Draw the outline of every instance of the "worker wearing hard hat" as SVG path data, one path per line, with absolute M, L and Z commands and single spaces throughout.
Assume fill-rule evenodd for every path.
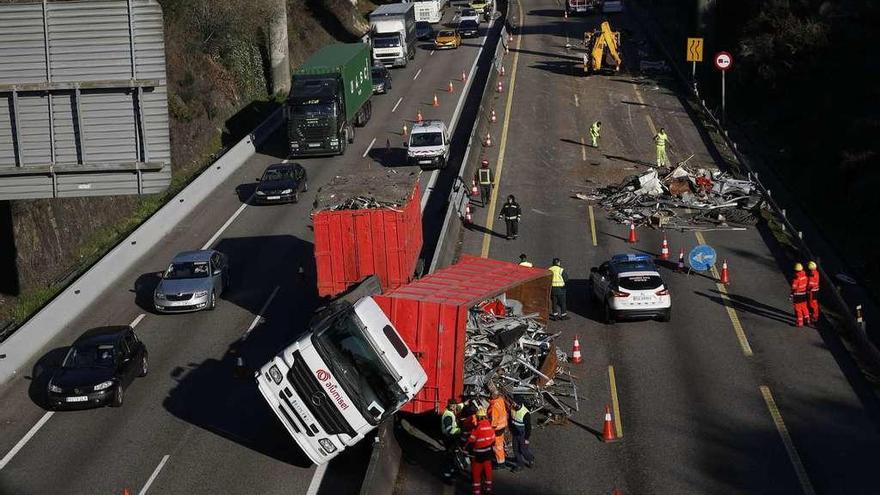
M 814 326 L 817 325 L 819 320 L 819 312 L 820 310 L 818 298 L 820 282 L 820 276 L 817 265 L 814 261 L 809 261 L 807 267 L 809 271 L 808 274 L 808 302 L 810 313 L 810 318 Z
M 478 420 L 476 428 L 471 432 L 465 444 L 466 448 L 470 447 L 471 458 L 471 470 L 474 495 L 492 494 L 493 467 L 492 463 L 494 456 L 492 451 L 495 440 L 495 432 L 487 417 L 486 409 L 478 408 L 476 415 Z
M 504 435 L 508 425 L 508 413 L 506 404 L 504 398 L 496 389 L 491 392 L 491 396 L 489 403 L 488 411 L 491 424 L 495 432 L 495 437 L 494 452 L 497 465 L 505 465 L 506 459 L 504 445 Z
M 552 275 L 551 284 L 551 313 L 549 317 L 552 320 L 565 320 L 569 319 L 566 306 L 566 285 L 568 281 L 568 275 L 562 266 L 559 258 L 553 258 L 552 265 L 549 269 Z
M 660 129 L 654 137 L 654 141 L 656 146 L 657 159 L 656 163 L 658 167 L 663 166 L 668 166 L 669 162 L 666 151 L 666 146 L 669 140 L 664 127 Z
M 794 308 L 797 327 L 802 327 L 805 322 L 809 323 L 810 317 L 807 304 L 808 278 L 801 263 L 795 263 L 794 268 L 794 277 L 791 283 L 791 298 Z
M 598 148 L 598 140 L 600 136 L 601 125 L 602 127 L 601 121 L 596 121 L 590 128 L 591 143 L 593 148 Z

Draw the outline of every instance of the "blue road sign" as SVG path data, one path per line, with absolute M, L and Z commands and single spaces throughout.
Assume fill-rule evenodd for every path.
M 703 244 L 695 247 L 691 250 L 688 257 L 689 265 L 696 271 L 705 271 L 711 268 L 716 262 L 717 256 L 715 250 L 708 245 Z

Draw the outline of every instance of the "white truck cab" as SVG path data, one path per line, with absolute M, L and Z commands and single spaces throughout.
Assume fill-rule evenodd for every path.
M 370 295 L 379 293 L 377 278 L 365 294 L 362 290 L 364 283 L 348 294 L 336 300 L 318 313 L 312 321 L 311 330 L 264 365 L 256 374 L 259 390 L 288 432 L 315 464 L 326 463 L 346 448 L 356 443 L 383 421 L 389 418 L 418 393 L 427 381 L 427 375 L 390 321 Z
M 446 167 L 448 161 L 450 148 L 450 141 L 447 128 L 444 122 L 440 120 L 426 120 L 413 126 L 409 138 L 407 149 L 407 158 L 410 165 L 418 165 L 422 168 L 437 168 L 442 169 Z

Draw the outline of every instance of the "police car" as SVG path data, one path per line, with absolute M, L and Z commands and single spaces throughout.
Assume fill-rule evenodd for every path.
M 670 295 L 651 257 L 647 255 L 637 254 L 618 254 L 599 266 L 591 268 L 590 282 L 592 297 L 602 305 L 604 318 L 607 323 L 613 323 L 619 319 L 644 318 L 656 318 L 667 323 L 671 318 L 671 300 Z

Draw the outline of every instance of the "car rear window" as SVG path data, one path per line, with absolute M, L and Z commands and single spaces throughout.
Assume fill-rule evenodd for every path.
M 656 289 L 662 285 L 662 279 L 656 275 L 632 275 L 630 276 L 622 276 L 618 278 L 618 284 L 620 288 L 631 290 L 645 290 Z

